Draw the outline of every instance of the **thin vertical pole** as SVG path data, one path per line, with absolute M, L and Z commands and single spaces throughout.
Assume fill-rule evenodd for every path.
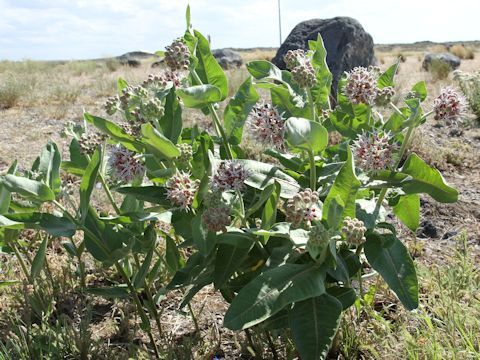
M 281 0 L 278 0 L 278 10 L 279 28 L 279 44 L 281 47 L 282 43 L 282 34 L 281 17 Z

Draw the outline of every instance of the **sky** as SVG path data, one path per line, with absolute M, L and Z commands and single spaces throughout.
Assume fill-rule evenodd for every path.
M 14 60 L 31 59 L 38 60 L 85 59 L 119 55 L 134 50 L 154 51 L 162 49 L 185 31 L 185 10 L 188 2 L 191 8 L 193 26 L 205 35 L 211 35 L 212 48 L 233 47 L 241 48 L 252 47 L 271 47 L 279 45 L 278 0 L 0 0 L 0 59 Z M 480 40 L 480 0 L 471 0 L 280 0 L 282 13 L 282 38 L 286 37 L 297 23 L 314 18 L 329 18 L 337 16 L 349 16 L 357 19 L 372 36 L 375 43 L 408 43 L 425 40 L 438 41 L 457 41 Z

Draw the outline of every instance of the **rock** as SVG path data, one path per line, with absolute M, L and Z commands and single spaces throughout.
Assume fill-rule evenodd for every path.
M 348 71 L 357 66 L 362 66 L 367 67 L 376 63 L 374 52 L 374 46 L 372 37 L 366 32 L 358 21 L 349 17 L 336 17 L 329 19 L 314 19 L 302 22 L 295 26 L 277 52 L 272 62 L 280 68 L 285 70 L 285 63 L 283 58 L 289 50 L 299 49 L 308 50 L 308 40 L 317 40 L 317 34 L 321 33 L 327 53 L 327 63 L 333 76 L 333 80 L 332 89 L 336 90 L 338 81 L 345 71 Z
M 427 53 L 424 58 L 422 65 L 423 69 L 428 70 L 429 70 L 430 67 L 433 61 L 439 61 L 448 64 L 452 70 L 453 70 L 457 69 L 460 65 L 461 61 L 458 57 L 450 53 Z
M 243 65 L 243 60 L 241 55 L 237 52 L 230 49 L 227 48 L 223 49 L 218 49 L 212 50 L 212 54 L 216 59 L 223 69 L 237 68 Z
M 436 226 L 429 220 L 423 220 L 421 224 L 419 229 L 417 231 L 417 236 L 420 238 L 438 238 L 438 231 Z
M 130 59 L 126 58 L 127 59 L 119 59 L 119 62 L 121 65 L 133 67 L 139 67 L 141 64 L 142 63 L 138 60 L 134 59 Z

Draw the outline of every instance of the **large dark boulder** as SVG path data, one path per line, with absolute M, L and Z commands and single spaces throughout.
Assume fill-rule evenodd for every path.
M 231 49 L 226 48 L 224 49 L 218 49 L 212 50 L 212 55 L 216 58 L 217 62 L 221 65 L 223 69 L 238 68 L 243 64 L 243 59 L 239 53 Z
M 427 53 L 425 56 L 423 61 L 422 66 L 425 70 L 429 70 L 433 62 L 439 62 L 444 63 L 449 65 L 452 70 L 453 70 L 457 69 L 460 65 L 461 61 L 458 57 L 450 53 Z
M 327 53 L 327 63 L 333 76 L 333 89 L 336 89 L 338 81 L 344 72 L 352 69 L 357 66 L 364 66 L 375 65 L 374 46 L 372 37 L 366 32 L 358 21 L 349 17 L 336 17 L 329 19 L 313 19 L 299 23 L 291 32 L 279 49 L 272 62 L 281 69 L 285 69 L 285 63 L 283 58 L 289 50 L 300 49 L 308 50 L 308 41 L 317 39 L 318 33 L 320 33 L 323 39 Z

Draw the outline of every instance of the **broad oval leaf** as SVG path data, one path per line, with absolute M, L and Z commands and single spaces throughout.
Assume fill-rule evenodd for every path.
M 186 88 L 178 89 L 177 94 L 182 100 L 185 106 L 191 108 L 202 108 L 209 104 L 210 104 L 222 101 L 222 95 L 221 90 L 217 87 L 213 85 L 207 84 L 202 85 L 197 85 Z
M 161 158 L 173 159 L 181 155 L 180 151 L 175 145 L 175 144 L 158 131 L 149 123 L 142 125 L 141 130 L 143 136 L 142 143 L 153 153 Z
M 326 358 L 332 342 L 339 326 L 342 312 L 342 304 L 334 297 L 326 294 L 296 303 L 289 312 L 289 323 L 292 333 L 294 342 L 302 360 L 317 360 Z
M 56 198 L 53 192 L 48 186 L 41 182 L 21 177 L 10 174 L 6 174 L 3 178 L 0 178 L 0 181 L 8 191 L 16 193 L 26 198 L 31 199 L 42 201 L 52 201 Z
M 328 144 L 328 131 L 319 123 L 306 119 L 302 118 L 290 117 L 285 123 L 285 138 L 291 147 L 297 150 L 311 151 L 315 154 L 317 154 L 326 148 Z
M 402 303 L 409 311 L 418 308 L 418 282 L 414 264 L 406 248 L 401 241 L 392 234 L 383 234 L 373 233 L 368 236 L 365 245 L 365 254 L 371 266 L 379 273 L 394 292 Z
M 325 291 L 324 281 L 325 277 L 325 270 L 317 266 L 310 264 L 284 264 L 284 265 L 274 268 L 263 273 L 246 285 L 233 300 L 228 310 L 225 315 L 224 322 L 225 326 L 233 330 L 240 330 L 248 328 L 261 322 L 283 309 L 286 305 L 313 297 L 322 295 Z

